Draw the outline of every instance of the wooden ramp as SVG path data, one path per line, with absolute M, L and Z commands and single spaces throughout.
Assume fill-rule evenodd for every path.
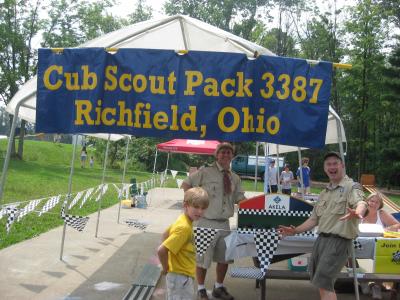
M 400 208 L 397 204 L 393 202 L 385 195 L 376 188 L 375 180 L 375 176 L 372 174 L 362 174 L 361 177 L 361 183 L 364 189 L 370 193 L 379 193 L 381 196 L 385 205 L 386 205 L 392 209 L 396 212 L 400 212 Z

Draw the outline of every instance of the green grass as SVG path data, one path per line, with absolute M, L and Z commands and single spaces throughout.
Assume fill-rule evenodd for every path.
M 11 160 L 7 174 L 7 178 L 3 195 L 2 204 L 26 201 L 53 196 L 60 194 L 66 195 L 68 191 L 70 168 L 73 146 L 65 144 L 56 144 L 49 142 L 25 141 L 24 152 L 24 160 Z M 37 213 L 29 213 L 19 222 L 14 222 L 8 235 L 6 231 L 6 215 L 0 221 L 0 249 L 33 237 L 63 224 L 62 220 L 59 216 L 61 203 L 65 198 L 64 196 L 60 203 L 48 213 L 44 214 L 39 218 Z M 96 161 L 93 169 L 80 167 L 79 155 L 80 149 L 77 149 L 74 164 L 74 171 L 72 183 L 72 194 L 88 188 L 98 186 L 101 182 L 103 169 Z M 94 198 L 89 201 L 80 209 L 78 204 L 71 210 L 70 214 L 85 216 L 98 210 L 98 202 L 94 202 Z M 118 197 L 115 189 L 110 185 L 108 190 L 102 200 L 102 209 L 117 203 Z M 122 170 L 106 169 L 105 183 L 122 183 Z M 125 182 L 129 182 L 130 178 L 135 177 L 137 182 L 142 182 L 151 178 L 151 173 L 133 171 L 128 169 L 125 178 Z M 2 156 L 1 169 L 3 165 L 6 148 L 6 143 L 3 139 L 0 143 L 0 152 Z M 46 201 L 42 201 L 35 210 L 40 210 Z M 22 203 L 19 208 L 25 207 L 26 203 Z

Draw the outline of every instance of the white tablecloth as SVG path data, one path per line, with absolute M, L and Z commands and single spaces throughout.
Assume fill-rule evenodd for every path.
M 257 255 L 253 234 L 247 233 L 238 233 L 237 231 L 233 231 L 230 235 L 225 238 L 226 246 L 227 244 L 226 259 L 231 260 L 249 256 L 256 257 Z M 316 237 L 306 236 L 289 236 L 280 240 L 275 255 L 293 254 L 300 253 L 311 253 Z M 374 257 L 375 241 L 376 237 L 360 237 L 357 239 L 361 245 L 361 249 L 355 249 L 356 258 L 373 259 Z

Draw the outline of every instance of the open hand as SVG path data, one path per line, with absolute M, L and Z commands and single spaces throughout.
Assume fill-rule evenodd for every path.
M 292 225 L 288 226 L 279 225 L 278 229 L 277 230 L 280 235 L 284 236 L 288 236 L 295 235 L 296 233 L 295 226 Z
M 362 215 L 358 214 L 355 209 L 347 208 L 347 214 L 346 214 L 338 220 L 344 221 L 345 220 L 349 220 L 353 218 L 363 219 Z

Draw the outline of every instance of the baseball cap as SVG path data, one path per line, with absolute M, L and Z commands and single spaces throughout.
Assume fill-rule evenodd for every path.
M 223 142 L 219 144 L 218 144 L 215 151 L 215 154 L 218 154 L 219 151 L 223 149 L 230 149 L 234 154 L 234 149 L 233 145 L 227 142 Z
M 329 152 L 324 155 L 324 162 L 327 158 L 331 157 L 335 157 L 339 159 L 341 161 L 342 161 L 342 157 L 341 156 L 338 152 L 332 151 Z

